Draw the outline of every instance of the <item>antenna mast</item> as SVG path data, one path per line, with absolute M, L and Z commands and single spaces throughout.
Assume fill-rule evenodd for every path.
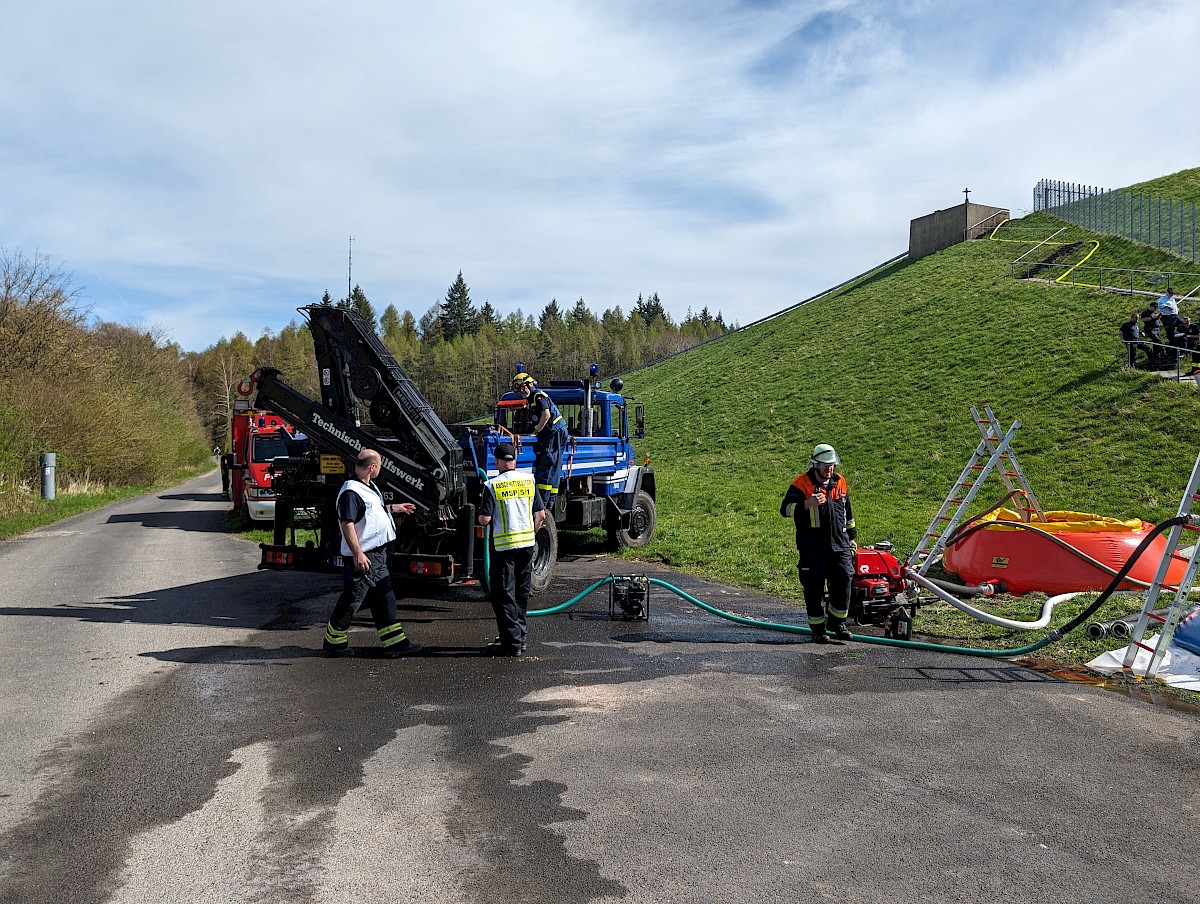
M 351 287 L 352 279 L 352 256 L 353 236 L 350 234 L 349 241 L 348 263 L 347 302 L 348 305 L 351 301 L 351 297 L 352 291 Z

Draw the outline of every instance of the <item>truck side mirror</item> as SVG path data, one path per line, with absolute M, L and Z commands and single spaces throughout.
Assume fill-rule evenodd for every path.
M 635 405 L 634 413 L 635 425 L 635 438 L 640 439 L 645 438 L 645 423 L 644 404 L 640 403 Z

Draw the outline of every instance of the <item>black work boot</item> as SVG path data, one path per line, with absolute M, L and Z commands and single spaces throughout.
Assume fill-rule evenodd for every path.
M 333 658 L 350 657 L 354 655 L 354 650 L 347 644 L 332 645 L 327 642 L 322 646 L 322 655 L 327 658 Z
M 839 620 L 831 620 L 829 627 L 834 637 L 839 640 L 844 641 L 848 641 L 853 639 L 853 635 L 843 621 Z
M 821 629 L 812 629 L 812 643 L 825 645 L 830 643 L 830 640 L 823 626 Z
M 524 654 L 525 650 L 524 645 L 516 646 L 501 638 L 497 637 L 486 645 L 483 651 L 485 655 L 494 656 L 499 656 L 518 657 Z
M 406 638 L 404 640 L 383 648 L 381 655 L 384 659 L 393 659 L 400 658 L 417 654 L 421 652 L 424 647 L 410 639 Z

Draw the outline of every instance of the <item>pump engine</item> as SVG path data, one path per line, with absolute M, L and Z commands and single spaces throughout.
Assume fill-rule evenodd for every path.
M 850 616 L 860 625 L 884 623 L 895 610 L 912 602 L 906 597 L 907 581 L 907 566 L 899 561 L 892 552 L 893 547 L 890 542 L 882 541 L 873 545 L 859 548 L 854 558 L 854 574 L 851 587 Z

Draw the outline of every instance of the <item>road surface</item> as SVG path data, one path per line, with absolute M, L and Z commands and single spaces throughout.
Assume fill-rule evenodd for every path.
M 857 644 L 814 646 L 800 637 L 737 626 L 655 588 L 649 621 L 610 621 L 605 589 L 563 614 L 532 621 L 530 655 L 520 660 L 483 658 L 478 647 L 494 635 L 489 605 L 472 589 L 400 602 L 405 625 L 427 648 L 418 658 L 382 660 L 367 620 L 352 629 L 355 658 L 325 661 L 316 653 L 338 585 L 335 577 L 258 572 L 256 546 L 222 533 L 224 503 L 215 472 L 160 495 L 125 501 L 0 544 L 0 902 L 542 902 L 1053 901 L 1200 901 L 1199 743 L 1196 717 L 997 661 Z M 801 611 L 768 598 L 650 568 L 649 572 L 716 606 L 777 621 L 799 622 Z M 643 569 L 588 553 L 562 559 L 560 582 L 538 605 L 566 600 L 600 576 Z

